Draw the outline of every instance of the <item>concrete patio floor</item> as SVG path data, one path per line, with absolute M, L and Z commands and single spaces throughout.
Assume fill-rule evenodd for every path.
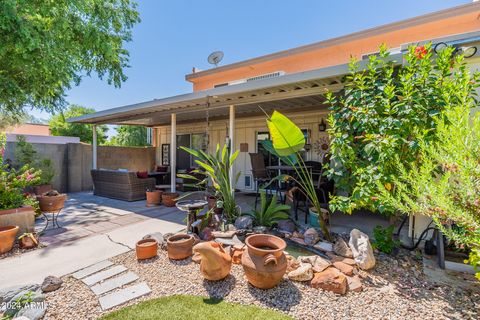
M 161 207 L 146 207 L 145 201 L 128 202 L 95 196 L 90 192 L 70 193 L 64 208 L 58 219 L 61 228 L 47 230 L 42 236 L 40 240 L 46 247 L 19 255 L 0 260 L 0 289 L 16 285 L 39 283 L 48 275 L 62 276 L 98 262 L 112 257 L 134 248 L 137 241 L 147 234 L 152 232 L 175 233 L 185 229 L 185 213 L 176 208 Z M 331 229 L 335 232 L 348 232 L 353 228 L 357 228 L 371 235 L 375 225 L 388 225 L 388 219 L 380 215 L 366 214 L 355 214 L 351 216 L 336 214 L 331 217 Z M 235 198 L 243 213 L 250 210 L 254 204 L 255 197 L 239 193 Z M 304 224 L 304 213 L 299 211 L 298 224 Z M 37 228 L 41 229 L 46 223 L 41 219 L 37 219 Z

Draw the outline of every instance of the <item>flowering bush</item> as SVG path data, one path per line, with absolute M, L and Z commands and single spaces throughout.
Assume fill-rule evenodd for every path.
M 5 135 L 1 133 L 0 138 L 0 210 L 12 209 L 27 205 L 34 205 L 35 200 L 27 194 L 23 194 L 26 187 L 38 184 L 41 172 L 30 168 L 26 165 L 18 170 L 12 168 L 5 164 L 3 160 L 6 142 Z

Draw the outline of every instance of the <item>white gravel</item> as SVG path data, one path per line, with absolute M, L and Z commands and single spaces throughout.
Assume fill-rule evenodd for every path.
M 300 319 L 479 319 L 480 293 L 476 291 L 468 291 L 443 285 L 439 286 L 428 282 L 421 272 L 421 264 L 406 254 L 393 258 L 382 255 L 377 257 L 377 265 L 374 271 L 365 275 L 363 292 L 357 293 L 349 292 L 345 297 L 311 288 L 305 284 L 284 279 L 278 287 L 268 290 L 261 290 L 253 287 L 246 282 L 241 265 L 233 265 L 231 275 L 224 280 L 216 282 L 203 280 L 199 270 L 199 265 L 195 264 L 189 259 L 178 262 L 169 261 L 165 252 L 159 252 L 159 257 L 143 262 L 137 262 L 134 250 L 110 259 L 117 264 L 122 264 L 141 277 L 140 281 L 146 281 L 153 291 L 149 295 L 128 303 L 133 304 L 149 299 L 176 294 L 186 294 L 217 297 L 223 298 L 227 301 L 275 309 Z M 98 303 L 98 299 L 82 282 L 66 276 L 62 288 L 46 295 L 48 307 L 45 319 L 94 319 L 103 314 Z

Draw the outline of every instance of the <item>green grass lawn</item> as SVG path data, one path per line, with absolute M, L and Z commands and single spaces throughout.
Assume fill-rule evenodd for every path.
M 193 319 L 197 320 L 204 319 L 220 319 L 224 320 L 235 319 L 243 319 L 247 320 L 254 319 L 274 319 L 278 320 L 287 319 L 293 319 L 283 314 L 275 311 L 260 308 L 256 306 L 247 306 L 234 303 L 228 303 L 221 300 L 194 296 L 182 295 L 176 295 L 167 297 L 149 300 L 111 313 L 104 316 L 100 319 L 107 320 L 123 320 L 136 319 L 134 320 L 165 319 L 172 320 L 177 319 L 186 320 Z

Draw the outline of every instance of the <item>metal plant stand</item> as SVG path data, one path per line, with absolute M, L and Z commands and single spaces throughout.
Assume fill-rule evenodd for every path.
M 205 207 L 208 203 L 207 201 L 203 200 L 183 200 L 185 201 L 180 201 L 176 203 L 176 207 L 181 210 L 185 212 L 187 212 L 187 233 L 194 233 L 194 230 L 198 223 L 196 222 L 197 220 L 197 212 Z
M 50 220 L 52 222 L 52 226 L 50 229 L 62 228 L 58 222 L 58 217 L 61 212 L 63 208 L 59 210 L 51 212 L 45 212 L 43 211 L 41 212 L 46 222 L 46 224 L 43 230 L 42 229 L 42 233 L 46 231 L 49 225 Z M 52 219 L 49 219 L 47 215 L 48 214 L 52 214 Z

